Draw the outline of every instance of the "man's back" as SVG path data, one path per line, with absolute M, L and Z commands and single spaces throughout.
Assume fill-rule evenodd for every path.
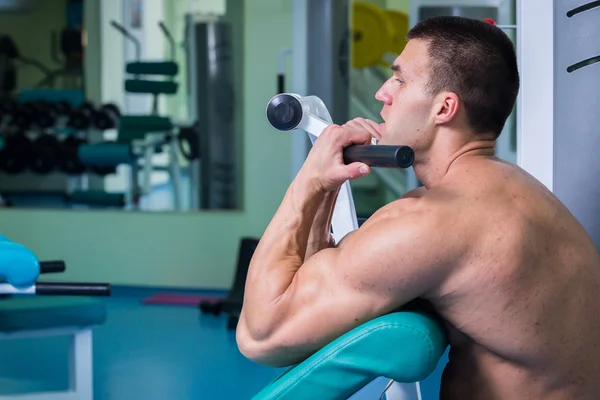
M 451 344 L 450 361 L 444 373 L 442 388 L 442 399 L 588 399 L 596 398 L 600 390 L 600 380 L 596 379 L 600 366 L 600 346 L 596 343 L 600 334 L 600 259 L 593 243 L 580 225 L 568 211 L 549 191 L 519 168 L 494 158 L 476 158 L 457 162 L 442 184 L 422 194 L 416 205 L 455 215 L 456 230 L 447 239 L 465 243 L 467 250 L 441 287 L 427 299 L 447 322 Z

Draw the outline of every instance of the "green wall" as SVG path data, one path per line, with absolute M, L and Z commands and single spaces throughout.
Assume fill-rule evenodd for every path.
M 233 277 L 239 240 L 243 235 L 259 236 L 276 210 L 289 184 L 289 167 L 290 141 L 287 135 L 275 131 L 267 124 L 264 113 L 267 102 L 275 93 L 278 49 L 291 45 L 291 5 L 277 0 L 251 0 L 245 2 L 244 36 L 245 54 L 244 95 L 244 209 L 239 212 L 153 213 L 93 211 L 37 211 L 4 209 L 0 211 L 0 232 L 32 249 L 42 259 L 65 259 L 68 264 L 68 272 L 44 279 L 112 282 L 113 284 L 228 288 Z

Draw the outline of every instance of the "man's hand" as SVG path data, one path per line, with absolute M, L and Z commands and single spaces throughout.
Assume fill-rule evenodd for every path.
M 331 232 L 331 221 L 334 207 L 338 194 L 338 189 L 329 192 L 324 196 L 320 203 L 311 227 L 305 255 L 303 262 L 318 252 L 336 245 Z M 379 125 L 373 121 L 368 120 L 361 118 L 356 118 L 337 128 L 338 132 L 342 135 L 344 129 L 349 130 L 364 131 L 374 138 L 379 140 L 381 136 L 379 132 Z M 324 140 L 319 143 L 322 144 Z
M 314 144 L 298 176 L 302 179 L 312 183 L 317 191 L 324 193 L 337 190 L 345 181 L 362 177 L 370 173 L 370 167 L 364 163 L 355 162 L 345 166 L 343 159 L 343 150 L 347 147 L 353 145 L 370 145 L 373 137 L 379 138 L 378 126 L 375 122 L 360 118 L 356 118 L 341 126 L 337 125 L 331 125 L 324 130 Z

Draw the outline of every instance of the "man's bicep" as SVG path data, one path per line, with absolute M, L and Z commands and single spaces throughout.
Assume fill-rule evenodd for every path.
M 413 247 L 414 238 L 402 238 L 402 233 L 374 228 L 355 232 L 342 247 L 323 250 L 312 257 L 299 269 L 286 293 L 279 300 L 286 315 L 281 317 L 282 325 L 279 330 L 280 338 L 292 348 L 323 345 L 342 334 L 367 321 L 395 310 L 425 293 L 433 283 L 430 277 L 436 274 L 432 271 L 428 271 L 428 258 L 423 256 L 425 249 Z
M 439 249 L 434 249 L 427 244 L 427 234 L 422 227 L 413 228 L 408 226 L 395 229 L 393 225 L 384 223 L 371 226 L 350 239 L 340 251 L 337 262 L 338 267 L 337 276 L 345 281 L 346 290 L 351 292 L 366 293 L 372 300 L 377 312 L 383 313 L 401 306 L 412 300 L 425 294 L 435 285 L 436 270 L 438 269 L 435 259 L 440 257 L 433 253 Z

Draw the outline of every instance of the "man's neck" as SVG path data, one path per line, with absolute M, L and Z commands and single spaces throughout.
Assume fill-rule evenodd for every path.
M 438 185 L 457 162 L 472 157 L 479 157 L 483 156 L 490 157 L 495 155 L 495 146 L 496 142 L 491 135 L 478 137 L 473 136 L 469 137 L 466 135 L 455 132 L 444 132 L 436 135 L 436 139 L 430 149 L 424 153 L 420 154 L 415 161 L 414 168 L 417 177 L 422 184 L 428 189 Z

